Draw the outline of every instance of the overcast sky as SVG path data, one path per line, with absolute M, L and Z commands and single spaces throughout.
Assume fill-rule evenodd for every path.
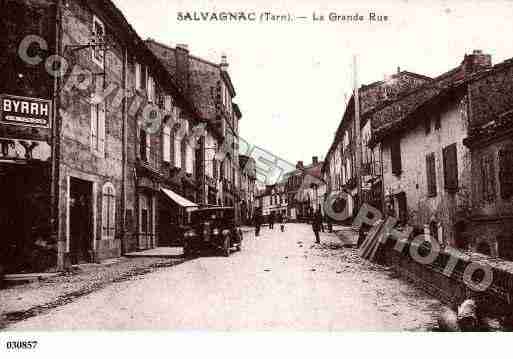
M 251 143 L 261 146 L 293 163 L 299 160 L 309 163 L 315 154 L 322 158 L 328 150 L 345 108 L 345 102 L 352 90 L 352 54 L 358 54 L 360 83 L 371 83 L 397 71 L 397 67 L 429 76 L 435 76 L 456 66 L 462 61 L 464 54 L 478 48 L 491 55 L 494 64 L 513 56 L 513 42 L 510 35 L 513 27 L 513 1 L 498 0 L 408 1 L 361 1 L 303 0 L 277 1 L 263 0 L 251 2 L 240 0 L 191 1 L 171 0 L 114 0 L 143 39 L 150 37 L 173 46 L 179 43 L 187 43 L 192 54 L 218 63 L 224 52 L 230 64 L 230 73 L 237 92 L 236 101 L 242 109 L 241 135 Z M 235 11 L 262 12 L 271 10 L 275 13 L 288 13 L 309 18 L 291 23 L 243 23 L 177 22 L 177 12 Z M 312 22 L 312 12 L 327 15 L 331 12 L 350 15 L 357 12 L 367 19 L 361 23 Z M 389 16 L 389 21 L 382 23 L 370 23 L 367 18 L 370 11 Z

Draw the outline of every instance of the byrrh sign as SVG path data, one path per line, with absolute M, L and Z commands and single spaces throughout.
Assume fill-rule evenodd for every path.
M 15 96 L 9 95 L 1 95 L 0 122 L 6 124 L 36 127 L 42 127 L 46 128 L 50 127 L 51 105 L 51 101 L 41 99 Z

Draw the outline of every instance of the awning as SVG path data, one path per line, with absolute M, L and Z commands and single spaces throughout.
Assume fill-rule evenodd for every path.
M 161 187 L 161 191 L 168 197 L 173 201 L 179 205 L 179 206 L 187 208 L 190 207 L 199 207 L 198 205 L 172 191 Z

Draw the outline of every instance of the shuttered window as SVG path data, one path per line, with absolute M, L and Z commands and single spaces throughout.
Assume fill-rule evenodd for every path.
M 492 202 L 496 199 L 496 194 L 495 185 L 496 187 L 495 178 L 495 172 L 494 159 L 493 155 L 483 155 L 481 162 L 481 189 L 482 197 L 483 201 L 488 202 Z
M 457 147 L 456 143 L 455 143 L 448 146 L 443 149 L 443 158 L 445 189 L 451 192 L 456 192 L 458 189 L 458 174 L 457 151 Z
M 499 151 L 499 177 L 500 185 L 501 197 L 506 200 L 513 198 L 513 145 L 509 145 Z
M 114 186 L 110 183 L 106 183 L 103 188 L 102 193 L 102 239 L 113 239 L 115 235 L 115 218 L 116 198 Z
M 435 154 L 431 153 L 426 156 L 426 168 L 427 184 L 428 196 L 430 197 L 434 197 L 437 195 L 436 172 L 436 165 Z
M 164 126 L 163 131 L 163 161 L 168 163 L 171 162 L 171 130 L 169 126 Z
M 402 171 L 401 156 L 401 154 L 400 139 L 396 139 L 391 145 L 391 155 L 392 169 L 392 173 L 396 175 L 400 175 Z
M 91 104 L 91 147 L 93 151 L 102 156 L 104 155 L 105 151 L 105 103 L 100 103 L 98 104 Z

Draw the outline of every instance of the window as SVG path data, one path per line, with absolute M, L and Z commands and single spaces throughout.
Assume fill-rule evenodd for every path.
M 98 17 L 94 16 L 93 19 L 93 34 L 94 42 L 92 48 L 92 58 L 94 62 L 103 68 L 104 67 L 105 49 L 104 45 L 105 43 L 105 27 L 102 21 Z
M 430 197 L 434 197 L 437 195 L 436 172 L 436 165 L 435 154 L 431 153 L 426 156 L 426 168 L 427 184 L 428 196 Z
M 192 147 L 190 144 L 186 143 L 185 148 L 186 146 L 186 162 L 185 164 L 186 172 L 190 174 L 193 174 L 194 170 L 194 152 Z
M 105 152 L 105 103 L 99 103 L 97 104 L 91 104 L 91 145 L 92 151 L 96 153 L 101 156 L 103 156 Z
M 484 155 L 481 160 L 481 192 L 483 196 L 482 199 L 486 202 L 494 202 L 496 194 L 495 189 L 495 172 L 494 159 L 493 155 Z
M 148 101 L 154 103 L 155 103 L 155 97 L 156 99 L 155 93 L 156 89 L 155 88 L 155 83 L 154 79 L 150 74 L 148 77 L 147 93 Z
M 147 132 L 141 129 L 140 130 L 140 156 L 142 160 L 149 163 L 150 162 L 151 148 L 151 137 Z
M 138 63 L 136 63 L 135 71 L 136 83 L 136 89 L 141 90 L 145 89 L 147 84 L 147 75 L 146 71 L 147 71 L 146 67 Z
M 445 190 L 452 192 L 456 192 L 458 189 L 458 174 L 457 151 L 457 147 L 456 143 L 455 143 L 448 146 L 443 149 L 443 156 L 444 174 Z
M 501 197 L 506 200 L 513 198 L 513 145 L 509 145 L 499 151 L 499 177 L 500 185 Z
M 163 161 L 169 163 L 171 162 L 171 130 L 169 126 L 164 126 L 163 129 Z
M 135 65 L 135 85 L 136 89 L 141 89 L 142 87 L 142 68 L 141 64 L 137 63 Z
M 431 118 L 430 120 L 429 116 L 425 116 L 424 121 L 425 133 L 426 135 L 430 133 L 431 131 Z
M 402 171 L 401 156 L 401 154 L 400 139 L 396 139 L 391 145 L 391 157 L 392 169 L 392 173 L 396 175 L 400 175 Z
M 407 223 L 408 218 L 407 207 L 407 200 L 406 193 L 402 192 L 396 195 L 398 210 L 399 220 L 403 223 Z
M 181 140 L 179 136 L 179 131 L 175 131 L 174 136 L 174 166 L 178 168 L 181 168 L 182 158 L 182 151 Z
M 115 233 L 115 219 L 116 199 L 114 186 L 110 183 L 106 183 L 103 187 L 102 194 L 102 239 L 114 239 Z
M 441 117 L 440 113 L 436 113 L 434 116 L 434 118 L 435 126 L 434 124 L 435 130 L 440 130 L 441 128 Z

